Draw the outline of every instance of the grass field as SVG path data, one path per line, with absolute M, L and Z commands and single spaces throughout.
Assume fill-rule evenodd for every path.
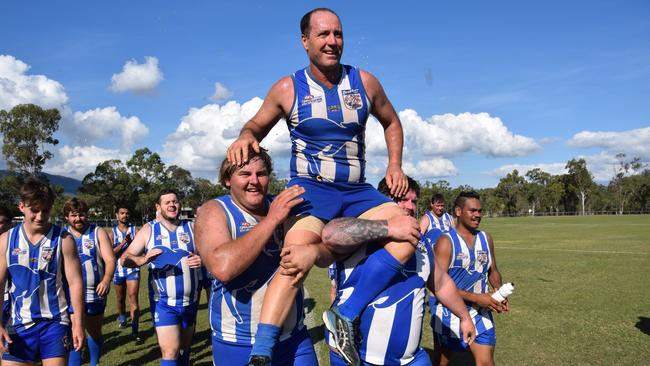
M 650 216 L 592 216 L 586 217 L 503 218 L 485 219 L 482 226 L 494 237 L 498 266 L 505 281 L 516 282 L 516 291 L 511 297 L 511 313 L 496 316 L 497 335 L 496 362 L 501 365 L 641 365 L 650 363 Z M 106 340 L 102 365 L 157 365 L 160 355 L 152 328 L 146 295 L 146 285 L 141 286 L 141 305 L 144 310 L 140 326 L 146 341 L 141 345 L 136 345 L 128 339 L 129 331 L 117 329 L 114 293 L 110 294 L 104 331 Z M 322 364 L 329 364 L 322 334 L 320 315 L 328 305 L 329 283 L 324 269 L 314 269 L 305 284 L 313 300 L 307 300 L 309 327 Z M 211 348 L 206 299 L 202 296 L 196 336 L 193 343 L 192 358 L 194 365 L 211 365 Z M 429 350 L 433 347 L 432 338 L 427 316 L 422 343 Z M 453 360 L 456 365 L 474 364 L 470 355 L 461 355 Z

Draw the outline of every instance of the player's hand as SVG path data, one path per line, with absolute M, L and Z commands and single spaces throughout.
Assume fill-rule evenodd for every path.
M 200 256 L 196 254 L 192 253 L 191 252 L 187 258 L 187 263 L 190 268 L 200 268 L 202 265 L 202 261 Z
M 163 253 L 164 252 L 160 249 L 156 249 L 158 248 L 148 251 L 144 258 L 145 260 L 144 264 L 150 263 L 152 261 L 157 257 Z
M 226 154 L 227 158 L 230 163 L 235 165 L 240 166 L 248 162 L 249 148 L 252 148 L 255 152 L 259 153 L 260 151 L 259 142 L 251 132 L 247 130 L 243 130 L 240 135 L 228 148 Z
M 318 249 L 317 244 L 304 244 L 300 245 L 294 245 L 283 248 L 281 253 L 280 272 L 282 275 L 295 276 L 295 278 L 292 282 L 292 286 L 296 286 L 305 277 L 313 266 L 318 256 Z
M 489 309 L 500 313 L 504 311 L 504 307 L 502 303 L 495 299 L 491 297 L 491 293 L 487 293 L 483 294 L 479 294 L 476 302 L 480 307 Z
M 405 195 L 408 191 L 408 181 L 406 176 L 400 167 L 396 165 L 389 165 L 386 172 L 386 182 L 389 189 L 392 197 L 401 197 Z
M 12 341 L 8 333 L 4 327 L 0 325 L 0 353 L 4 353 L 8 351 L 8 344 L 12 343 Z
M 84 344 L 85 332 L 82 324 L 75 324 L 75 322 L 73 322 L 72 327 L 72 345 L 74 350 L 78 352 L 82 350 Z
M 415 218 L 407 215 L 398 215 L 387 220 L 388 224 L 388 237 L 397 241 L 404 241 L 409 242 L 412 246 L 417 246 L 420 238 L 419 225 Z
M 133 238 L 131 237 L 131 233 L 127 233 L 124 238 L 124 243 L 129 244 L 132 242 Z
M 476 330 L 471 318 L 467 317 L 460 320 L 460 328 L 463 335 L 463 339 L 468 345 L 472 344 L 476 337 Z
M 304 199 L 300 196 L 305 192 L 305 188 L 295 185 L 284 190 L 274 198 L 271 204 L 266 218 L 268 219 L 275 220 L 276 226 L 284 222 L 288 216 L 292 208 L 301 203 Z
M 104 297 L 109 293 L 110 289 L 110 280 L 106 281 L 102 281 L 98 284 L 96 288 L 96 292 L 99 296 L 103 298 Z
M 505 299 L 505 300 L 501 302 L 501 303 L 503 307 L 503 312 L 509 312 L 509 304 L 508 299 Z

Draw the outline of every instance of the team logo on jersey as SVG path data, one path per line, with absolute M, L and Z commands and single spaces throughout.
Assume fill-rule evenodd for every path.
M 251 230 L 254 226 L 247 222 L 243 222 L 239 227 L 239 231 L 242 232 L 247 232 Z
M 85 238 L 84 240 L 83 238 L 83 246 L 87 249 L 92 249 L 94 245 L 94 240 L 93 240 L 89 238 Z
M 456 260 L 463 260 L 468 258 L 468 255 L 466 253 L 462 252 L 460 253 L 456 256 Z
M 161 234 L 157 235 L 159 236 L 156 236 L 155 240 L 157 241 L 166 240 L 168 237 Z
M 16 248 L 14 250 L 13 248 L 12 255 L 15 256 L 22 255 L 27 253 L 27 251 L 26 249 Z
M 178 236 L 179 239 L 182 243 L 187 245 L 190 241 L 190 237 L 188 233 L 186 233 L 182 232 L 184 233 L 179 233 Z
M 50 262 L 52 259 L 53 255 L 53 251 L 51 247 L 43 247 L 42 249 L 42 253 L 41 255 L 43 260 L 47 262 Z
M 314 96 L 310 94 L 308 94 L 303 98 L 302 103 L 303 106 L 308 105 L 312 105 L 310 104 L 322 102 L 323 97 L 321 96 Z
M 363 105 L 361 95 L 358 89 L 352 89 L 348 90 L 342 90 L 342 93 L 344 104 L 348 109 L 355 110 L 361 109 Z
M 488 260 L 487 253 L 488 252 L 480 250 L 478 251 L 477 252 L 477 261 L 482 264 L 488 263 L 487 262 Z
M 331 106 L 327 106 L 329 107 L 327 108 L 329 112 L 338 112 L 340 109 L 339 105 L 329 105 Z

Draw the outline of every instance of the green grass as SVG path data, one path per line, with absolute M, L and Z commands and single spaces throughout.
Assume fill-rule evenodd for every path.
M 512 296 L 510 314 L 495 315 L 497 334 L 496 363 L 502 365 L 644 365 L 650 360 L 650 216 L 590 216 L 583 217 L 499 218 L 485 219 L 482 226 L 495 240 L 497 263 L 505 281 L 515 282 L 516 290 Z M 141 306 L 144 310 L 140 326 L 146 338 L 144 344 L 136 345 L 128 339 L 129 330 L 117 330 L 114 292 L 110 293 L 104 330 L 106 341 L 102 365 L 157 365 L 160 355 L 152 328 L 145 286 L 143 282 L 140 292 Z M 314 269 L 305 284 L 313 300 L 307 301 L 313 323 L 310 327 L 322 364 L 328 364 L 327 351 L 322 339 L 321 313 L 328 305 L 329 283 L 325 269 Z M 193 344 L 192 358 L 194 365 L 211 365 L 211 348 L 206 300 L 203 294 L 199 312 L 197 331 Z M 425 321 L 422 345 L 430 350 L 433 346 L 428 316 Z M 471 357 L 465 355 L 453 360 L 456 365 L 471 363 Z

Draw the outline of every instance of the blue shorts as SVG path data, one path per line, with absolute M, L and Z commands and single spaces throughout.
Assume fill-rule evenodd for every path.
M 86 315 L 91 316 L 99 315 L 104 313 L 106 305 L 106 301 L 104 300 L 100 300 L 102 301 L 97 301 L 89 303 L 84 303 L 85 313 Z M 70 303 L 69 309 L 69 313 L 72 314 L 74 313 L 74 309 Z
M 404 365 L 413 366 L 431 366 L 432 364 L 428 354 L 422 347 L 419 347 L 417 351 L 414 356 L 414 360 Z M 330 366 L 347 366 L 347 364 L 336 352 L 330 351 Z M 365 366 L 371 366 L 375 365 L 366 362 L 362 360 L 361 364 Z M 401 355 L 396 356 L 401 358 Z
M 162 326 L 179 325 L 183 328 L 187 328 L 193 326 L 196 321 L 197 312 L 198 308 L 196 303 L 186 306 L 170 306 L 163 302 L 151 301 L 152 317 L 154 321 L 154 325 L 157 327 Z
M 140 275 L 139 271 L 135 271 L 125 275 L 118 275 L 116 272 L 113 279 L 113 283 L 116 285 L 122 285 L 127 281 L 135 281 L 140 279 Z
M 64 325 L 52 320 L 43 320 L 28 329 L 18 328 L 15 334 L 10 334 L 12 341 L 8 346 L 9 351 L 2 355 L 3 360 L 26 363 L 30 363 L 39 360 L 60 357 L 65 357 L 71 347 L 71 331 L 69 325 Z
M 318 366 L 318 361 L 308 332 L 306 327 L 288 339 L 277 344 L 274 349 L 273 355 L 272 366 Z M 247 365 L 253 345 L 240 345 L 223 342 L 215 339 L 217 338 L 212 336 L 213 360 L 213 366 Z
M 439 344 L 444 347 L 453 351 L 460 352 L 465 351 L 469 346 L 465 341 L 464 343 L 461 332 L 461 338 L 457 338 L 444 335 L 434 332 L 433 334 Z M 496 346 L 496 339 L 495 328 L 493 327 L 485 331 L 480 334 L 478 334 L 474 342 L 478 344 L 490 346 Z
M 387 202 L 392 202 L 389 198 L 382 194 L 368 183 L 336 183 L 319 181 L 315 179 L 307 178 L 292 178 L 289 182 L 287 186 L 299 185 L 305 189 L 305 193 L 302 194 L 303 202 L 292 209 L 291 216 L 304 215 L 311 215 L 327 221 L 340 217 L 357 217 L 368 210 Z

